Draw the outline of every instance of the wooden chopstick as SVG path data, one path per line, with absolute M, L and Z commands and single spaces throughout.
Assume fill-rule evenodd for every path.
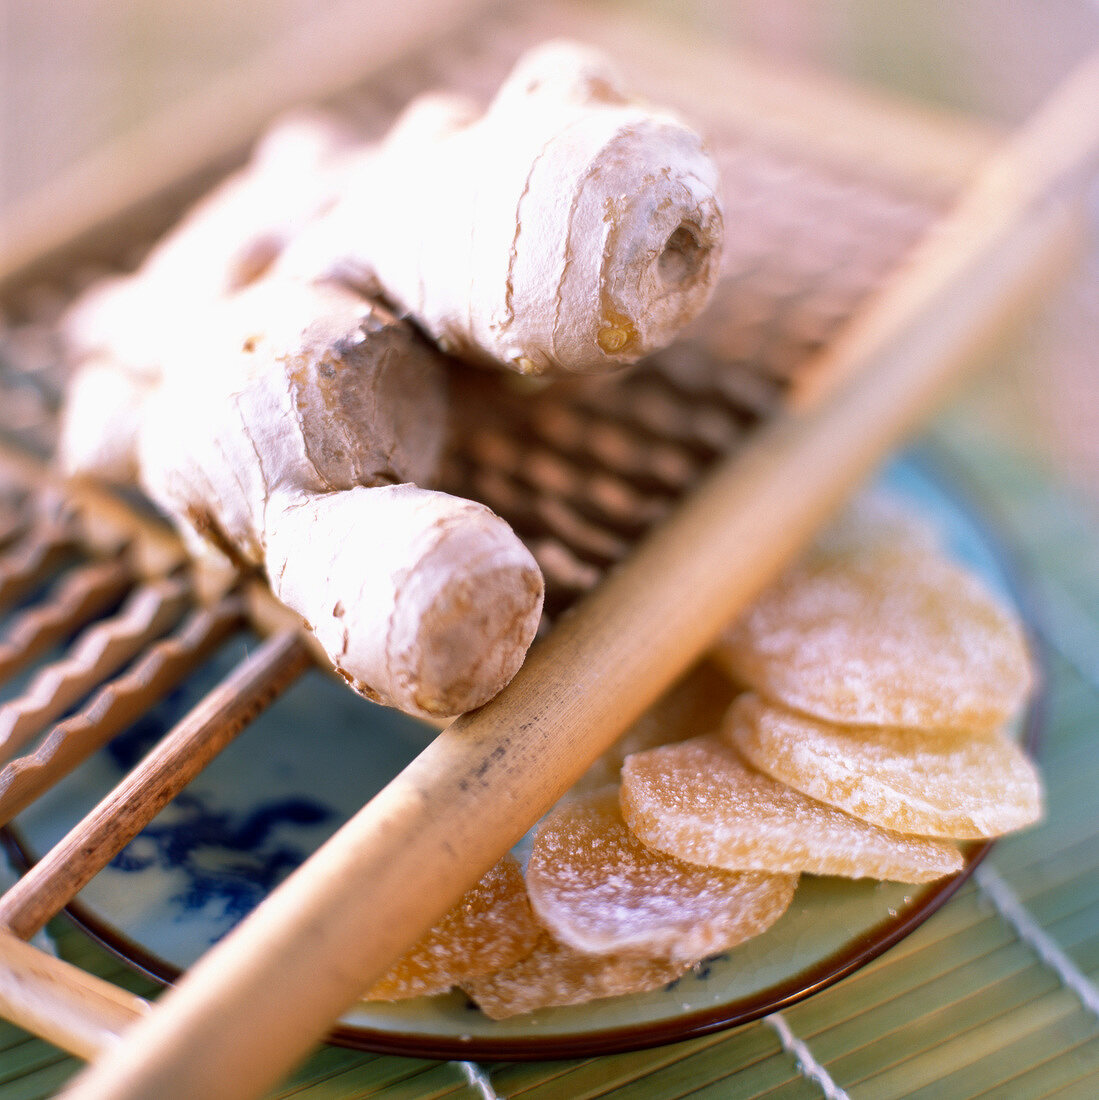
M 794 554 L 864 476 L 942 400 L 978 347 L 1017 311 L 1022 290 L 1049 276 L 1048 263 L 1060 260 L 1080 225 L 1066 190 L 1093 166 L 1099 147 L 1099 56 L 1086 64 L 978 179 L 970 195 L 988 191 L 998 173 L 1017 182 L 987 217 L 977 201 L 964 200 L 909 265 L 866 311 L 832 366 L 844 379 L 804 416 L 780 421 L 712 475 L 671 519 L 534 650 L 517 678 L 493 703 L 457 721 L 227 938 L 205 956 L 122 1045 L 80 1076 L 68 1095 L 82 1099 L 259 1096 L 303 1056 L 358 993 L 410 944 L 535 821 L 605 747 L 700 655 L 720 630 Z M 1052 122 L 1057 138 L 1051 150 L 1046 135 Z
M 136 768 L 0 898 L 0 925 L 25 940 L 45 925 L 217 755 L 269 704 L 312 665 L 311 654 L 298 631 L 285 631 L 269 637 L 161 739 Z

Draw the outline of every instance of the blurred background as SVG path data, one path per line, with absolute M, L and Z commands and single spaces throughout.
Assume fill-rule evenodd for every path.
M 384 21 L 386 5 L 333 0 L 0 0 L 0 211 L 14 209 L 84 159 L 157 114 L 201 92 L 212 79 L 287 38 L 306 38 L 318 20 L 344 17 Z M 629 6 L 793 67 L 821 69 L 933 106 L 972 113 L 1008 126 L 1023 118 L 1082 54 L 1099 47 L 1099 0 L 736 0 L 599 0 L 605 6 Z M 1041 461 L 1055 465 L 1080 491 L 1085 507 L 1099 509 L 1099 388 L 1096 335 L 1099 330 L 1099 253 L 1093 244 L 1080 272 L 994 375 L 995 391 L 981 397 L 979 381 L 970 405 L 973 415 L 1000 418 L 995 430 L 1015 435 Z

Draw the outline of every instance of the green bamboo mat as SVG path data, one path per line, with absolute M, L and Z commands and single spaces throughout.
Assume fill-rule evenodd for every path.
M 1000 842 L 975 876 L 938 914 L 884 956 L 833 987 L 768 1019 L 739 1029 L 647 1051 L 563 1062 L 472 1064 L 370 1055 L 331 1047 L 316 1052 L 273 1096 L 318 1100 L 355 1097 L 555 1100 L 559 1098 L 699 1098 L 914 1097 L 1093 1097 L 1099 1094 L 1099 931 L 1099 755 L 1093 748 L 1099 723 L 1099 523 L 1049 471 L 994 432 L 976 432 L 964 401 L 940 418 L 919 446 L 923 458 L 946 463 L 1008 542 L 1034 600 L 1033 625 L 1048 654 L 1046 733 L 1040 756 L 1049 791 L 1048 819 L 1040 828 Z M 53 1095 L 80 1065 L 48 1045 L 0 1022 L 0 1100 L 29 1100 Z M 50 927 L 62 956 L 148 996 L 153 989 L 61 920 Z

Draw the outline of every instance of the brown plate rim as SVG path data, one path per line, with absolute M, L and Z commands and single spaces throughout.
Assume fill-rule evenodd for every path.
M 477 1037 L 441 1036 L 366 1027 L 336 1026 L 327 1037 L 329 1043 L 365 1052 L 439 1060 L 542 1061 L 625 1053 L 687 1040 L 743 1026 L 801 1002 L 866 966 L 915 931 L 964 885 L 995 844 L 994 840 L 967 845 L 965 865 L 957 874 L 923 887 L 916 898 L 887 919 L 853 937 L 844 947 L 785 979 L 753 994 L 716 1006 L 646 1023 L 542 1036 Z M 995 561 L 1027 631 L 1033 658 L 1039 668 L 1038 687 L 1028 703 L 1022 722 L 1021 742 L 1031 755 L 1037 755 L 1047 726 L 1048 653 L 1036 628 L 1035 591 L 1004 532 L 1008 526 L 968 485 L 964 475 L 943 457 L 924 448 L 909 452 L 903 459 L 959 509 Z M 169 986 L 179 978 L 181 970 L 137 943 L 76 900 L 67 906 L 63 913 L 96 942 L 129 967 L 159 983 Z M 0 840 L 21 871 L 31 867 L 36 860 L 14 823 L 0 828 Z

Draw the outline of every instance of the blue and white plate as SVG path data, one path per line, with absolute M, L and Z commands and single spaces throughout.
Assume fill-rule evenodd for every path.
M 414 720 L 362 701 L 333 679 L 312 671 L 261 717 L 83 891 L 71 912 L 90 932 L 138 968 L 169 981 L 229 930 L 427 743 L 435 731 Z M 380 1051 L 445 1058 L 555 1058 L 604 1053 L 676 1040 L 753 1020 L 816 991 L 859 968 L 915 929 L 955 891 L 988 846 L 972 846 L 966 872 L 928 887 L 804 876 L 790 909 L 771 930 L 658 992 L 548 1010 L 502 1022 L 489 1021 L 460 994 L 393 1004 L 365 1004 L 346 1015 L 334 1037 L 340 1042 Z M 242 641 L 224 651 L 179 691 L 21 816 L 11 834 L 30 859 L 60 839 L 150 746 L 238 661 L 249 643 Z M 953 552 L 1011 601 L 1018 598 L 1002 551 L 973 512 L 945 483 L 911 460 L 895 464 L 883 480 L 941 527 Z M 1036 739 L 1035 707 L 1018 730 L 1029 745 Z

